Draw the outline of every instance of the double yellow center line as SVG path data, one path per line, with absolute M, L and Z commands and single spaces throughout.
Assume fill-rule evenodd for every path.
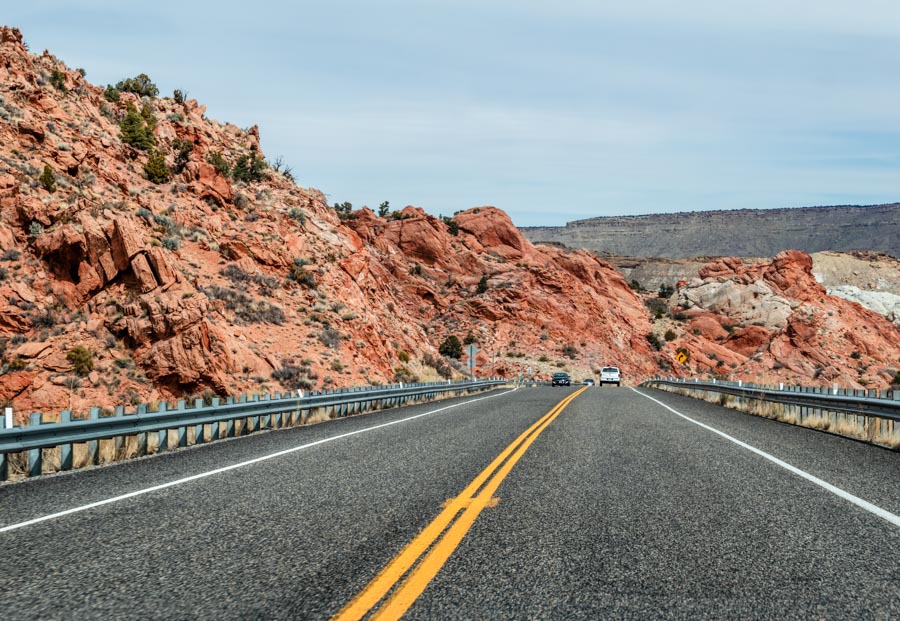
M 518 461 L 544 429 L 579 395 L 588 387 L 583 387 L 563 400 L 524 432 L 502 452 L 456 497 L 448 502 L 440 514 L 379 572 L 377 576 L 341 610 L 333 617 L 333 621 L 345 621 L 362 619 L 372 611 L 371 619 L 398 619 L 406 612 L 440 570 L 468 532 L 483 509 L 491 504 L 496 490 Z M 390 594 L 380 607 L 377 605 Z

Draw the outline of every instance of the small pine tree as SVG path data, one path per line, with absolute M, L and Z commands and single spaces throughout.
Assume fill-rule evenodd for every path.
M 51 85 L 64 94 L 68 92 L 68 90 L 65 84 L 65 74 L 59 70 L 55 70 L 51 73 L 49 81 Z
M 82 346 L 75 346 L 66 353 L 67 361 L 71 363 L 73 371 L 80 376 L 84 376 L 90 373 L 93 369 L 93 352 Z
M 154 183 L 159 184 L 167 182 L 171 179 L 171 172 L 166 164 L 164 155 L 158 151 L 152 151 L 149 156 L 147 162 L 144 166 L 144 170 L 149 180 Z
M 176 138 L 173 142 L 173 148 L 175 156 L 174 163 L 174 172 L 180 174 L 186 166 L 189 160 L 190 154 L 194 148 L 194 143 L 188 139 Z
M 147 125 L 146 121 L 133 105 L 129 103 L 127 107 L 125 116 L 120 124 L 122 141 L 131 146 L 144 151 L 148 150 L 153 146 L 155 142 L 152 131 Z
M 39 178 L 39 181 L 42 187 L 50 193 L 54 193 L 56 190 L 56 183 L 55 176 L 49 165 L 45 165 L 42 173 Z
M 483 275 L 481 279 L 480 279 L 476 288 L 476 293 L 480 295 L 485 293 L 488 289 L 488 279 L 486 275 Z
M 173 93 L 173 98 L 176 104 L 183 104 L 186 98 L 186 93 L 180 89 L 175 89 Z
M 232 172 L 232 176 L 236 181 L 251 182 L 257 182 L 262 180 L 266 177 L 265 172 L 267 165 L 264 159 L 255 153 L 240 156 L 237 161 Z
M 389 201 L 385 201 L 380 204 L 378 212 L 379 217 L 383 218 L 387 216 L 390 210 Z
M 135 77 L 125 79 L 117 83 L 115 88 L 122 92 L 129 92 L 134 93 L 141 97 L 157 97 L 159 93 L 158 87 L 154 84 L 146 74 L 142 73 Z
M 207 158 L 207 162 L 214 166 L 223 176 L 228 177 L 231 173 L 231 168 L 220 151 L 213 151 L 208 154 Z
M 459 340 L 455 335 L 449 335 L 439 347 L 439 353 L 444 356 L 451 358 L 457 359 L 457 360 L 461 358 L 463 352 L 462 345 Z
M 105 89 L 103 94 L 105 99 L 110 102 L 114 103 L 118 103 L 120 100 L 120 91 L 111 85 L 107 85 L 106 89 Z

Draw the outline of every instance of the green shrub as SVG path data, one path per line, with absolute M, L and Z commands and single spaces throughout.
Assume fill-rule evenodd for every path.
M 448 226 L 448 230 L 450 234 L 454 236 L 458 236 L 459 230 L 459 224 L 453 219 L 449 217 L 443 217 L 444 223 Z
M 118 103 L 120 100 L 120 91 L 111 85 L 107 85 L 104 91 L 103 95 L 106 100 L 113 103 Z
M 409 353 L 403 350 L 399 350 L 401 351 L 398 351 L 397 356 L 400 361 L 404 363 L 408 363 L 410 361 L 410 357 Z
M 476 289 L 476 293 L 480 295 L 485 293 L 488 289 L 488 279 L 486 275 L 483 275 L 477 285 Z
M 384 201 L 379 205 L 378 215 L 383 218 L 386 217 L 390 210 L 389 201 Z
M 539 362 L 549 362 L 549 358 L 545 355 L 541 355 L 539 359 Z
M 174 165 L 174 172 L 180 174 L 186 166 L 189 160 L 190 155 L 194 148 L 194 143 L 188 139 L 176 138 L 173 142 L 173 149 L 175 154 Z
M 138 112 L 134 106 L 129 103 L 127 107 L 125 116 L 120 124 L 121 136 L 123 142 L 135 148 L 146 151 L 153 147 L 155 140 L 152 130 L 148 125 L 144 117 Z
M 207 162 L 214 166 L 223 176 L 228 177 L 231 173 L 231 168 L 230 166 L 223 156 L 221 152 L 217 151 L 213 151 L 208 154 L 207 158 Z
M 174 89 L 173 93 L 173 97 L 174 101 L 178 104 L 183 104 L 186 98 L 186 93 L 180 89 Z
M 53 172 L 49 165 L 45 165 L 42 173 L 39 178 L 39 182 L 44 189 L 50 193 L 54 193 L 56 190 L 56 180 Z
M 294 258 L 293 262 L 290 268 L 288 276 L 291 280 L 312 289 L 317 288 L 317 281 L 313 273 L 304 269 L 304 266 L 308 264 L 307 260 L 300 258 Z
M 474 334 L 470 331 L 463 340 L 463 344 L 466 345 L 477 343 L 477 339 Z
M 676 339 L 677 337 L 676 333 L 671 329 L 669 329 L 665 332 L 664 337 L 666 341 L 672 341 Z
M 85 376 L 93 370 L 93 352 L 82 346 L 76 346 L 68 351 L 66 358 L 69 363 L 71 363 L 73 371 L 80 376 Z
M 63 93 L 67 93 L 68 90 L 65 84 L 65 74 L 58 70 L 53 70 L 50 76 L 49 82 L 53 86 L 58 90 Z
M 900 387 L 900 371 L 897 371 L 894 378 L 893 377 L 892 386 L 896 387 Z
M 459 340 L 455 335 L 449 335 L 439 347 L 439 353 L 443 356 L 450 358 L 457 359 L 457 360 L 461 358 L 463 352 L 462 345 Z
M 118 91 L 125 92 L 130 92 L 142 97 L 157 97 L 159 93 L 158 87 L 154 84 L 146 74 L 142 73 L 135 77 L 125 79 L 117 83 L 115 87 Z
M 662 349 L 663 345 L 662 341 L 657 337 L 655 333 L 650 332 L 645 336 L 648 342 L 654 350 L 658 351 Z
M 154 183 L 159 184 L 168 182 L 171 178 L 171 172 L 166 164 L 164 155 L 158 151 L 152 151 L 149 156 L 147 162 L 144 166 L 144 170 L 149 180 Z
M 674 293 L 674 287 L 666 284 L 662 284 L 658 292 L 658 298 L 663 299 L 667 299 L 671 297 Z
M 575 346 L 571 344 L 566 344 L 562 350 L 562 354 L 570 358 L 571 359 L 575 359 L 579 352 Z
M 305 226 L 306 220 L 306 214 L 301 208 L 297 207 L 292 207 L 288 213 L 288 217 L 298 222 L 301 226 Z
M 393 382 L 398 383 L 411 384 L 419 382 L 419 378 L 406 367 L 396 367 Z
M 250 182 L 256 182 L 261 181 L 266 178 L 265 172 L 267 165 L 264 159 L 253 151 L 251 153 L 240 156 L 235 164 L 232 174 L 233 179 L 237 181 Z

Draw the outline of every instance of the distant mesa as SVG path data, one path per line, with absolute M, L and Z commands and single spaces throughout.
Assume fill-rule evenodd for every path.
M 522 227 L 523 234 L 533 243 L 552 243 L 614 255 L 667 258 L 710 256 L 771 257 L 784 250 L 793 249 L 809 253 L 825 251 L 878 251 L 900 258 L 900 203 L 866 206 L 845 206 L 709 211 L 631 216 L 601 217 L 572 221 L 561 227 Z

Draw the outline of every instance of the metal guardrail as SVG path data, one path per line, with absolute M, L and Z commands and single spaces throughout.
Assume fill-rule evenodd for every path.
M 205 406 L 203 399 L 197 399 L 190 408 L 185 401 L 179 401 L 173 410 L 165 403 L 160 403 L 157 411 L 150 412 L 147 405 L 138 405 L 135 412 L 126 413 L 123 407 L 117 408 L 114 416 L 101 416 L 100 408 L 91 408 L 87 419 L 74 419 L 70 411 L 62 411 L 59 422 L 44 422 L 41 414 L 31 414 L 29 425 L 0 429 L 0 481 L 8 478 L 8 454 L 28 451 L 27 476 L 41 474 L 42 462 L 41 449 L 61 446 L 60 469 L 67 470 L 73 467 L 73 444 L 88 443 L 88 450 L 96 460 L 97 441 L 137 435 L 145 453 L 147 433 L 158 433 L 157 449 L 160 453 L 176 446 L 169 446 L 169 430 L 177 430 L 177 447 L 188 446 L 188 428 L 194 428 L 194 444 L 235 435 L 235 420 L 246 419 L 250 422 L 241 429 L 244 433 L 266 428 L 278 428 L 299 424 L 303 412 L 321 411 L 341 417 L 374 409 L 402 405 L 414 399 L 432 399 L 442 394 L 453 393 L 461 394 L 490 388 L 507 383 L 503 378 L 449 383 L 432 383 L 404 386 L 348 388 L 307 394 L 286 393 L 224 399 L 213 398 L 211 404 Z M 211 434 L 206 431 L 206 425 L 216 425 Z M 223 436 L 220 422 L 226 425 Z
M 896 421 L 900 421 L 900 390 L 877 391 L 816 387 L 806 387 L 792 386 L 775 388 L 740 382 L 704 382 L 673 378 L 655 378 L 644 382 L 640 385 L 651 387 L 655 384 L 755 399 L 760 401 L 823 410 L 877 417 Z

